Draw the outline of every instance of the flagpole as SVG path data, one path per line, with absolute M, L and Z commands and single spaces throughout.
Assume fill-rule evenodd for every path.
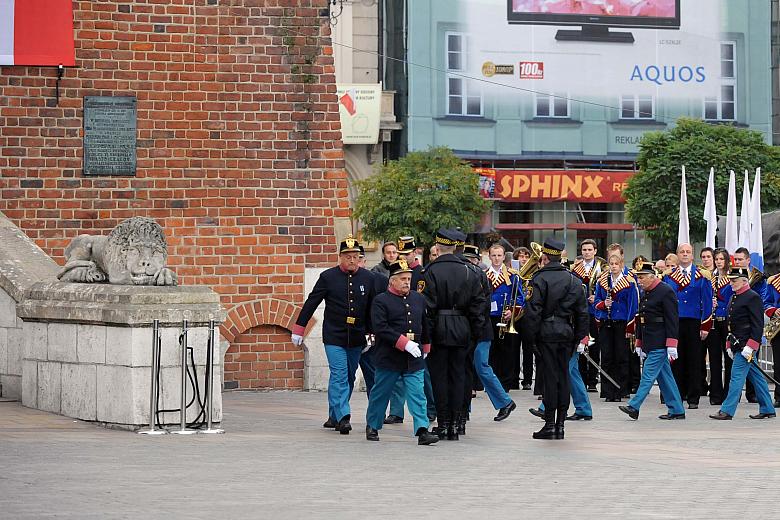
M 729 184 L 728 188 L 725 242 L 724 246 L 728 251 L 730 255 L 733 255 L 738 246 L 737 210 L 736 203 L 736 176 L 734 171 L 730 170 Z
M 706 247 L 715 248 L 716 246 L 717 220 L 717 214 L 714 184 L 714 167 L 711 167 L 708 184 L 705 202 L 704 214 L 703 216 L 706 223 L 706 238 L 705 243 Z
M 682 178 L 680 196 L 679 225 L 678 226 L 678 245 L 683 244 L 690 244 L 689 231 L 689 225 L 686 184 L 685 171 L 685 167 L 683 164 L 682 169 Z

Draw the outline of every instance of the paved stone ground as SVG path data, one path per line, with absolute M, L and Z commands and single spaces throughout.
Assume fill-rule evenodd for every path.
M 380 432 L 381 443 L 369 443 L 363 437 L 366 397 L 362 392 L 353 396 L 355 430 L 348 437 L 321 428 L 327 406 L 324 392 L 227 393 L 224 397 L 226 435 L 164 436 L 151 438 L 23 408 L 17 403 L 0 402 L 0 518 L 270 518 L 476 518 L 671 518 L 778 518 L 778 490 L 780 486 L 780 423 L 776 420 L 753 421 L 746 418 L 757 406 L 742 404 L 734 422 L 715 422 L 706 417 L 716 409 L 707 405 L 688 413 L 688 420 L 668 422 L 655 419 L 664 409 L 655 396 L 646 401 L 639 422 L 632 422 L 612 404 L 594 402 L 596 421 L 568 423 L 565 441 L 535 441 L 530 436 L 542 423 L 525 411 L 538 403 L 530 392 L 516 391 L 518 411 L 502 424 L 492 421 L 493 411 L 483 393 L 477 400 L 467 436 L 459 442 L 442 442 L 430 447 L 417 447 L 409 424 L 388 426 Z

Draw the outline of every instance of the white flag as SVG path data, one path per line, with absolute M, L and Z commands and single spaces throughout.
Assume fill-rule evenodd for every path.
M 707 224 L 705 245 L 714 249 L 716 246 L 717 216 L 714 183 L 714 167 L 711 169 L 708 184 L 703 217 Z
M 751 254 L 751 265 L 756 268 L 763 271 L 763 239 L 760 184 L 761 169 L 757 167 L 755 176 L 752 195 L 750 205 L 750 224 L 751 228 L 749 249 Z
M 685 175 L 685 166 L 682 166 L 682 179 L 680 197 L 679 224 L 678 229 L 678 245 L 683 243 L 688 244 L 690 243 L 689 234 L 689 223 L 688 214 L 687 195 Z
M 730 172 L 727 203 L 727 212 L 726 223 L 725 242 L 724 246 L 728 251 L 732 255 L 738 246 L 738 236 L 737 219 L 736 198 L 735 177 L 735 173 L 732 169 Z
M 744 247 L 749 249 L 750 243 L 750 193 L 748 175 L 747 169 L 745 171 L 744 184 L 743 189 L 739 223 L 738 247 Z

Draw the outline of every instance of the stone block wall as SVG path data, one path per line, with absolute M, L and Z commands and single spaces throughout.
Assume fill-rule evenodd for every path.
M 16 301 L 0 287 L 0 396 L 15 399 L 20 399 L 21 393 L 23 337 L 22 322 L 16 315 Z
M 238 312 L 256 312 L 269 302 L 283 302 L 288 323 L 303 301 L 305 270 L 335 263 L 337 239 L 333 229 L 349 219 L 347 183 L 343 159 L 327 0 L 153 0 L 73 0 L 76 67 L 64 70 L 58 103 L 54 98 L 57 71 L 54 67 L 0 66 L 0 210 L 61 265 L 68 241 L 80 233 L 105 234 L 120 221 L 131 216 L 152 217 L 162 225 L 168 238 L 170 266 L 177 272 L 181 285 L 207 285 L 219 293 L 229 316 L 222 336 L 230 326 L 244 327 L 247 319 Z M 82 172 L 83 96 L 137 96 L 137 174 L 133 177 L 85 177 Z M 263 313 L 253 320 L 286 328 L 282 319 L 272 321 Z M 228 334 L 232 337 L 247 331 L 249 327 Z

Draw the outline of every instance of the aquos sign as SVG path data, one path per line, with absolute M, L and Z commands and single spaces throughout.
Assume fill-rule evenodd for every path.
M 477 169 L 476 173 L 483 177 L 495 179 L 492 196 L 502 200 L 516 202 L 552 202 L 559 201 L 613 203 L 624 203 L 622 194 L 627 185 L 629 178 L 634 174 L 630 172 L 621 172 L 589 170 L 497 170 Z
M 483 76 L 482 66 L 486 63 L 513 67 L 513 75 L 496 75 L 482 87 L 504 97 L 544 93 L 592 102 L 601 100 L 605 106 L 616 106 L 629 95 L 657 98 L 698 99 L 720 95 L 725 73 L 729 71 L 729 57 L 721 45 L 728 37 L 720 32 L 735 3 L 721 0 L 470 0 L 464 3 L 460 18 L 466 34 L 468 75 Z

